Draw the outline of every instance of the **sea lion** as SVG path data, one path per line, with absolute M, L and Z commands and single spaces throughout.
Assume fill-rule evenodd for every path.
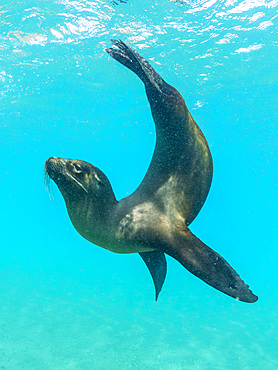
M 153 156 L 145 177 L 134 193 L 127 197 L 117 201 L 108 178 L 98 168 L 84 161 L 52 157 L 47 160 L 45 166 L 46 174 L 56 183 L 64 198 L 70 219 L 78 232 L 87 240 L 101 247 L 117 253 L 139 253 L 151 273 L 155 286 L 157 299 L 165 278 L 167 269 L 165 253 L 179 261 L 185 268 L 211 286 L 228 295 L 244 302 L 254 302 L 258 299 L 240 277 L 224 259 L 191 233 L 188 226 L 195 218 L 206 200 L 211 184 L 213 171 L 212 158 L 206 139 L 191 115 L 182 97 L 177 90 L 165 82 L 146 60 L 135 51 L 121 41 L 112 40 L 115 47 L 106 50 L 113 58 L 131 70 L 143 81 L 156 128 L 156 144 Z

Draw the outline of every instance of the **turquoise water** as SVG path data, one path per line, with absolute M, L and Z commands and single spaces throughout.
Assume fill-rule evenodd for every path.
M 2 2 L 0 6 L 0 121 L 1 184 L 0 315 L 0 369 L 13 369 L 278 369 L 277 333 L 278 329 L 277 218 L 278 201 L 277 156 L 278 135 L 277 0 L 200 1 L 130 0 L 126 2 L 92 1 L 49 0 L 45 1 Z M 132 193 L 142 180 L 151 158 L 155 141 L 154 126 L 142 83 L 138 78 L 111 58 L 103 49 L 111 45 L 110 38 L 122 39 L 148 59 L 165 80 L 181 92 L 192 114 L 207 138 L 214 161 L 214 178 L 207 201 L 190 228 L 195 234 L 229 261 L 260 299 L 254 305 L 238 302 L 210 287 L 189 273 L 177 262 L 168 257 L 168 274 L 158 302 L 154 302 L 154 288 L 148 272 L 138 255 L 117 255 L 90 244 L 78 235 L 71 225 L 60 193 L 53 183 L 51 201 L 44 187 L 43 170 L 44 162 L 49 156 L 83 159 L 99 167 L 109 178 L 118 199 Z

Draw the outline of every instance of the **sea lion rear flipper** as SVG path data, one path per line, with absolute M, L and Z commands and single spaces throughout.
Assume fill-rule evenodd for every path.
M 167 264 L 165 256 L 163 252 L 161 251 L 153 251 L 149 252 L 143 252 L 139 253 L 139 254 L 145 263 L 152 277 L 155 287 L 156 297 L 156 301 L 158 298 L 158 296 L 161 290 L 166 276 L 167 270 Z
M 206 245 L 188 230 L 186 230 L 178 233 L 175 238 L 169 249 L 164 251 L 182 264 L 185 268 L 208 284 L 222 292 L 241 301 L 252 303 L 257 301 L 258 297 L 252 293 L 252 292 L 232 267 L 228 264 L 226 260 Z

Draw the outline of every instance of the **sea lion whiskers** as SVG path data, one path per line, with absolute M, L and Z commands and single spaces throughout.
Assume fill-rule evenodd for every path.
M 49 196 L 50 200 L 54 199 L 54 197 L 51 185 L 50 177 L 47 171 L 46 164 L 44 167 L 44 180 L 45 188 Z

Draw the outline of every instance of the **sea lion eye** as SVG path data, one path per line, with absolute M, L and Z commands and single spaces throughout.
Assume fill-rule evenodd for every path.
M 82 170 L 81 166 L 75 163 L 73 163 L 73 166 L 77 173 L 78 172 L 82 172 Z

